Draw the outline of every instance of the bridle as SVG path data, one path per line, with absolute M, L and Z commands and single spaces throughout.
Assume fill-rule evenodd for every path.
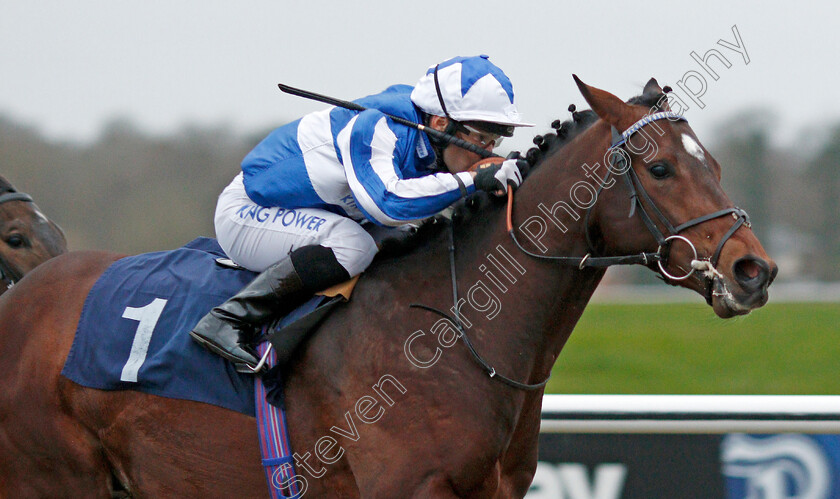
M 6 289 L 13 287 L 23 276 L 22 272 L 15 271 L 0 255 L 0 281 L 6 282 Z M 28 194 L 12 190 L 12 191 L 0 194 L 0 204 L 13 201 L 33 202 L 33 199 Z
M 712 305 L 714 276 L 720 275 L 715 269 L 724 245 L 742 225 L 751 226 L 747 212 L 739 207 L 727 207 L 677 225 L 672 224 L 648 194 L 630 163 L 629 154 L 623 149 L 631 136 L 645 126 L 656 120 L 687 121 L 683 116 L 671 111 L 663 111 L 647 115 L 619 134 L 615 127 L 611 127 L 612 139 L 608 153 L 610 166 L 602 184 L 598 188 L 596 198 L 604 189 L 612 175 L 621 176 L 628 189 L 631 203 L 628 218 L 633 217 L 636 211 L 659 246 L 655 253 L 645 252 L 633 255 L 604 257 L 592 256 L 596 251 L 590 234 L 589 221 L 594 204 L 587 209 L 584 219 L 585 233 L 587 244 L 587 254 L 582 257 L 553 256 L 537 254 L 527 250 L 517 240 L 512 223 L 512 193 L 509 189 L 508 218 L 508 231 L 517 247 L 523 252 L 533 257 L 576 266 L 581 270 L 586 267 L 604 268 L 615 265 L 648 264 L 656 262 L 660 273 L 666 281 L 681 281 L 687 279 L 697 270 L 706 273 L 706 302 Z M 680 233 L 687 229 L 730 214 L 735 221 L 721 239 L 711 257 L 699 259 L 694 243 Z M 665 269 L 673 240 L 679 240 L 689 245 L 693 255 L 690 270 L 683 276 L 674 276 Z M 660 230 L 654 218 L 665 228 L 665 233 Z
M 540 255 L 527 250 L 517 240 L 512 222 L 513 190 L 508 186 L 507 229 L 516 246 L 524 253 L 535 258 L 576 266 L 582 270 L 586 267 L 604 268 L 615 265 L 641 264 L 647 266 L 653 262 L 657 263 L 660 273 L 666 281 L 679 281 L 687 279 L 696 271 L 706 272 L 706 300 L 711 306 L 713 297 L 714 277 L 720 275 L 715 268 L 723 246 L 742 225 L 750 226 L 749 217 L 745 211 L 737 207 L 724 208 L 709 214 L 698 217 L 676 226 L 665 216 L 645 190 L 635 171 L 630 165 L 628 153 L 622 149 L 633 134 L 651 122 L 661 119 L 688 121 L 683 117 L 669 110 L 648 115 L 635 123 L 621 134 L 612 126 L 612 139 L 609 151 L 610 171 L 597 191 L 596 198 L 603 190 L 613 172 L 621 172 L 629 191 L 631 202 L 629 217 L 633 217 L 637 210 L 643 222 L 658 244 L 656 252 L 645 252 L 633 255 L 617 256 L 592 256 L 595 251 L 589 231 L 589 222 L 592 206 L 587 211 L 584 218 L 585 233 L 588 250 L 586 255 L 581 257 Z M 450 321 L 460 333 L 460 337 L 474 359 L 489 377 L 515 389 L 530 391 L 541 389 L 546 385 L 549 379 L 533 384 L 516 381 L 499 373 L 478 353 L 468 336 L 459 315 L 459 303 L 455 263 L 454 224 L 450 222 L 450 269 L 454 305 L 452 309 L 454 316 L 435 308 L 420 304 L 409 304 L 413 308 L 419 308 L 439 315 Z M 704 223 L 731 214 L 736 221 L 722 238 L 712 256 L 707 259 L 699 259 L 695 245 L 679 232 Z M 690 271 L 682 276 L 673 276 L 665 269 L 670 251 L 671 243 L 678 239 L 689 245 L 693 254 Z M 663 234 L 650 214 L 646 205 L 664 227 L 668 235 Z

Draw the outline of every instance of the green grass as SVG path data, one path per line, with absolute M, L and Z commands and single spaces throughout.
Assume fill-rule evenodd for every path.
M 546 393 L 673 394 L 840 394 L 840 304 L 806 303 L 772 303 L 746 316 L 727 320 L 718 319 L 708 306 L 699 304 L 618 305 L 614 304 L 593 304 L 588 307 L 554 367 Z

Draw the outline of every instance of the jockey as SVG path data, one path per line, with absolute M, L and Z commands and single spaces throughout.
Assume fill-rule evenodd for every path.
M 453 58 L 431 67 L 415 86 L 395 85 L 380 93 L 355 101 L 368 109 L 361 112 L 335 107 L 312 113 L 273 131 L 244 158 L 241 171 L 221 193 L 214 216 L 217 239 L 228 256 L 239 265 L 261 273 L 240 292 L 208 313 L 189 334 L 199 343 L 235 363 L 255 367 L 259 361 L 247 343 L 256 327 L 277 314 L 286 314 L 317 292 L 345 281 L 363 272 L 378 251 L 374 240 L 360 224 L 368 222 L 394 227 L 431 217 L 477 189 L 492 192 L 503 191 L 507 185 L 519 186 L 527 164 L 522 159 L 484 160 L 474 152 L 434 140 L 414 128 L 396 123 L 382 113 L 398 116 L 456 136 L 490 151 L 505 137 L 511 137 L 515 127 L 533 125 L 522 122 L 514 104 L 513 86 L 504 72 L 483 56 Z

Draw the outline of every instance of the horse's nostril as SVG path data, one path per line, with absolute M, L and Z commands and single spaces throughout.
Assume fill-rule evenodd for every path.
M 742 262 L 742 263 L 738 268 L 745 276 L 751 279 L 757 277 L 761 270 L 759 266 L 753 261 Z
M 735 262 L 734 269 L 734 276 L 737 282 L 743 287 L 749 289 L 758 289 L 766 286 L 769 282 L 771 273 L 768 264 L 764 261 L 760 259 L 752 257 L 744 257 Z

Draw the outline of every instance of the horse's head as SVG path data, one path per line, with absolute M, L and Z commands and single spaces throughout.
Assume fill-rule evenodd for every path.
M 62 228 L 44 216 L 28 195 L 17 191 L 4 178 L 0 177 L 0 280 L 3 284 L 0 288 L 0 293 L 44 261 L 67 251 L 67 243 Z
M 704 295 L 718 316 L 725 318 L 746 313 L 765 304 L 768 298 L 767 290 L 777 272 L 777 268 L 753 233 L 746 212 L 735 207 L 720 185 L 721 166 L 702 145 L 686 121 L 668 108 L 666 95 L 653 78 L 648 82 L 642 95 L 626 103 L 610 93 L 587 85 L 575 77 L 581 93 L 600 119 L 585 134 L 598 151 L 609 151 L 603 157 L 600 180 L 604 181 L 597 202 L 588 215 L 587 238 L 594 250 L 607 255 L 625 255 L 637 253 L 659 253 L 647 265 L 660 274 L 666 282 L 692 289 Z M 600 236 L 593 245 L 589 235 L 594 233 Z

